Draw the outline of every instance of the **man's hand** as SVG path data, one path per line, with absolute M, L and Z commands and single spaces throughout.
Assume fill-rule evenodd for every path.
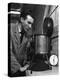
M 23 67 L 20 67 L 20 71 L 23 72 L 23 71 L 28 70 L 26 69 L 30 66 L 27 64 Z
M 29 38 L 28 41 L 27 47 L 30 47 L 30 42 L 32 42 L 32 38 Z
M 28 40 L 24 35 L 22 43 L 23 42 L 24 43 L 28 42 Z

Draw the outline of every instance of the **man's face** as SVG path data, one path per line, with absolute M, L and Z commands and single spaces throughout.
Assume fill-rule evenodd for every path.
M 29 15 L 27 15 L 26 20 L 25 18 L 22 22 L 23 27 L 26 32 L 28 32 L 32 29 L 32 25 L 34 21 L 34 19 Z

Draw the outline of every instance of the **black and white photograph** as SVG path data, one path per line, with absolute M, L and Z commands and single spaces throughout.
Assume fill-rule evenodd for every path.
M 19 3 L 11 2 L 12 3 L 8 3 L 8 76 L 11 77 L 20 77 L 33 76 L 50 75 L 57 75 L 59 72 L 59 57 L 58 48 L 58 44 L 59 34 L 58 36 L 59 30 L 59 18 L 58 20 L 59 16 L 59 8 L 58 10 L 59 6 L 58 5 L 54 5 L 40 4 L 23 3 Z

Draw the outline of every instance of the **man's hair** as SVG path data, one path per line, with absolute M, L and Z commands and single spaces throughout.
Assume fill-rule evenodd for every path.
M 28 14 L 29 15 L 33 18 L 32 11 L 30 10 L 26 10 L 28 11 L 22 11 L 20 17 L 23 17 L 25 20 Z

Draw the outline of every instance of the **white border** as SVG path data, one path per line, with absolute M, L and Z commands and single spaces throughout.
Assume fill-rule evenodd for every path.
M 30 79 L 35 80 L 41 80 L 45 79 L 43 80 L 49 79 L 50 80 L 55 79 L 56 80 L 60 78 L 60 76 L 56 75 L 40 76 L 38 77 L 33 76 L 35 77 L 29 77 L 23 78 L 25 77 L 21 78 L 23 77 L 14 78 L 10 78 L 7 76 L 8 68 L 8 3 L 12 2 L 21 3 L 26 3 L 39 4 L 53 5 L 59 5 L 59 0 L 0 0 L 0 17 L 1 15 L 0 20 L 0 80 L 12 80 L 10 79 L 15 80 L 20 80 L 18 79 L 22 80 L 26 79 L 24 80 L 32 80 Z M 60 23 L 60 18 L 59 21 Z M 59 51 L 60 53 L 60 48 Z M 60 11 L 60 10 L 59 9 L 59 11 Z M 60 16 L 59 15 L 59 17 L 60 17 Z M 60 26 L 60 25 L 59 24 L 59 26 Z M 60 35 L 60 32 L 59 33 Z M 60 41 L 59 42 L 60 44 Z

